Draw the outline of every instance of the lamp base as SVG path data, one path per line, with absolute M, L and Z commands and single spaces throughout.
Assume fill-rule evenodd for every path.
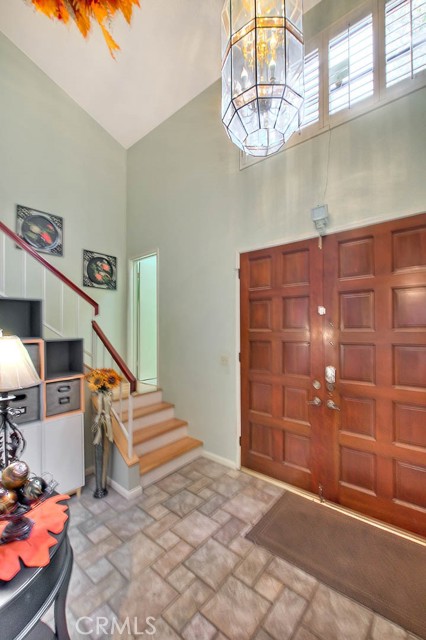
M 9 523 L 4 530 L 0 538 L 0 544 L 5 544 L 10 542 L 26 540 L 30 535 L 35 522 L 24 516 L 23 515 L 22 517 L 10 522 Z

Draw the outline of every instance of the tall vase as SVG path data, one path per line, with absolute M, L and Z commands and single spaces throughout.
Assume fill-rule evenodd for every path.
M 108 494 L 107 485 L 107 476 L 110 453 L 110 443 L 113 438 L 110 411 L 111 413 L 111 393 L 106 391 L 98 391 L 97 413 L 93 423 L 92 430 L 94 434 L 94 438 L 93 442 L 94 446 L 95 477 L 96 487 L 93 496 L 98 499 L 102 498 Z

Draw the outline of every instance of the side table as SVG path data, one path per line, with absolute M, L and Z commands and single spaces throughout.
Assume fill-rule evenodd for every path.
M 65 606 L 68 587 L 71 574 L 73 559 L 73 554 L 67 533 L 68 519 L 61 534 L 55 535 L 57 543 L 50 551 L 50 562 L 46 567 L 32 568 L 23 567 L 19 573 L 9 582 L 0 581 L 0 640 L 70 640 L 67 628 Z M 55 632 L 39 620 L 54 602 Z

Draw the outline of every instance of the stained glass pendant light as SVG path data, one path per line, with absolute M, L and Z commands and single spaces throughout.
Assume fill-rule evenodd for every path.
M 304 44 L 302 24 L 302 0 L 225 0 L 222 12 L 222 120 L 229 137 L 238 147 L 249 155 L 265 157 L 278 151 L 298 128 L 304 97 L 303 68 L 304 62 Z

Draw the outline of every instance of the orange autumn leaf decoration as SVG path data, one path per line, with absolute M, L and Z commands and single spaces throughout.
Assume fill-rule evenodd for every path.
M 130 23 L 132 17 L 133 5 L 140 6 L 139 0 L 29 0 L 36 9 L 50 18 L 68 23 L 70 19 L 74 21 L 83 36 L 87 37 L 91 27 L 92 21 L 97 22 L 100 26 L 106 42 L 112 55 L 119 48 L 105 24 L 109 22 L 117 12 L 121 12 L 128 23 Z

